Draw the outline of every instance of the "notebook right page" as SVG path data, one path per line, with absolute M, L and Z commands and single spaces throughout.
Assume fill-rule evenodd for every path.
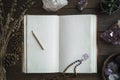
M 82 55 L 86 53 L 89 55 L 89 59 L 85 61 L 81 62 L 83 63 L 77 67 L 77 72 L 80 73 L 96 73 L 97 71 L 97 54 L 96 37 L 97 33 L 96 28 L 96 16 L 94 15 L 70 15 L 66 16 L 60 16 L 60 56 L 59 54 L 60 58 L 59 63 L 60 63 L 59 68 L 60 72 L 64 72 L 63 71 L 68 65 L 77 60 L 81 59 Z M 74 69 L 74 66 L 77 64 L 74 64 L 74 65 L 70 67 L 67 71 L 67 73 L 73 73 Z

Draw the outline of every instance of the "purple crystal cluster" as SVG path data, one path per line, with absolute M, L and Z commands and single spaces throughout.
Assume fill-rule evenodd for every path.
M 101 38 L 106 41 L 106 42 L 111 43 L 114 45 L 120 45 L 120 20 L 117 20 L 119 21 L 112 26 L 112 27 L 101 34 Z
M 107 79 L 108 80 L 120 80 L 120 55 L 116 57 L 110 62 L 108 64 L 104 71 L 105 75 Z
M 88 0 L 79 0 L 79 1 L 77 6 L 80 11 L 84 11 L 82 10 L 87 6 L 88 2 Z

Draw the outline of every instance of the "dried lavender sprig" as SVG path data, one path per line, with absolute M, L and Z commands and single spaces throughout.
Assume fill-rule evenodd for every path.
M 7 14 L 11 17 L 7 17 L 11 20 L 9 21 L 13 20 L 12 21 L 14 20 L 14 15 L 16 14 L 14 14 L 16 10 L 17 3 L 18 1 L 17 0 L 13 0 L 13 2 L 9 13 Z
M 16 21 L 15 19 L 14 24 L 15 22 L 14 27 L 11 28 L 11 26 L 8 34 L 16 29 L 16 27 L 19 28 L 22 20 L 21 21 L 21 16 L 23 16 L 30 6 L 34 4 L 35 3 L 31 0 L 26 1 L 23 5 L 25 6 L 24 7 L 24 9 L 22 10 L 20 10 L 19 15 L 16 15 Z M 28 5 L 24 5 L 26 3 Z M 22 5 L 21 7 L 23 7 Z M 28 6 L 29 6 L 29 7 L 28 8 Z
M 17 18 L 19 14 L 19 17 L 22 13 L 21 12 L 24 12 L 26 10 L 27 11 L 31 6 L 32 5 L 35 3 L 31 0 L 27 0 L 20 8 L 20 11 L 18 15 L 15 17 Z M 23 21 L 19 21 L 18 24 L 17 23 L 13 31 L 18 31 L 21 25 L 21 22 Z
M 11 25 L 11 28 L 6 38 L 6 41 L 4 43 L 4 47 L 3 45 L 0 51 L 1 54 L 0 55 L 1 55 L 0 58 L 1 61 L 4 60 L 5 56 L 5 52 L 10 38 L 11 32 L 12 34 L 12 29 L 14 29 L 14 25 L 15 27 L 18 21 L 20 24 L 23 19 L 23 17 L 25 13 L 27 10 L 26 8 L 24 11 L 25 12 L 22 12 L 18 19 L 13 22 L 13 25 Z M 2 80 L 3 79 L 6 80 L 6 75 L 4 67 L 1 68 L 3 68 L 2 71 L 4 75 L 0 76 Z M 1 65 L 2 67 L 2 64 Z M 3 72 L 3 70 L 4 70 L 4 71 Z
M 29 7 L 26 6 L 26 7 L 21 13 L 17 19 L 13 22 L 14 23 L 10 25 L 10 29 L 7 35 L 5 41 L 6 46 L 7 45 L 10 37 L 13 31 L 15 30 L 16 26 L 18 26 L 19 24 L 19 27 L 23 19 L 24 15 L 28 9 Z M 34 4 L 34 2 L 30 0 L 31 2 L 27 4 L 30 6 Z
M 20 18 L 14 21 L 13 24 L 10 25 L 11 28 L 10 29 L 8 33 L 4 42 L 3 41 L 4 46 L 2 47 L 1 52 L 0 52 L 2 56 L 0 56 L 0 58 L 4 56 L 6 54 L 4 54 L 8 44 L 10 38 L 10 34 L 11 36 L 13 29 L 14 31 L 14 25 L 15 27 L 17 23 L 20 19 L 21 22 L 21 16 Z M 4 52 L 3 53 L 3 51 L 4 51 Z
M 0 48 L 2 46 L 2 42 L 3 30 L 3 4 L 2 0 L 0 0 L 0 38 L 1 36 L 0 41 Z
M 31 5 L 34 4 L 33 0 L 28 0 L 19 8 L 22 10 L 24 10 L 26 8 L 30 8 Z
M 14 18 L 14 13 L 16 9 L 15 9 L 17 5 L 17 0 L 13 0 L 12 7 L 11 5 L 10 11 L 7 15 L 6 22 L 4 26 L 4 35 L 5 37 L 10 27 L 9 26 L 11 21 L 15 20 L 14 19 L 13 16 Z
M 2 0 L 0 0 L 0 25 L 2 28 L 3 24 L 3 4 Z
M 4 43 L 3 41 L 4 46 L 2 47 L 1 52 L 0 50 L 1 55 L 3 55 L 3 56 L 0 56 L 0 58 L 4 56 L 5 51 L 7 47 L 9 40 L 10 37 L 12 33 L 12 30 L 13 32 L 15 28 L 18 23 L 21 23 L 18 21 L 22 21 L 23 19 L 23 17 L 25 13 L 28 9 L 28 7 L 25 7 L 27 8 L 22 11 L 24 12 L 21 12 L 20 16 L 14 21 L 13 22 L 10 26 L 10 29 L 5 37 L 6 37 Z M 27 5 L 33 5 L 33 0 L 32 2 Z
M 4 20 L 5 16 L 4 15 L 4 7 L 3 2 L 4 1 L 0 0 L 0 31 L 1 29 L 0 34 L 1 39 L 0 40 L 2 40 L 4 39 L 2 39 L 4 35 L 3 32 L 4 34 L 4 30 L 3 26 L 5 21 Z M 2 42 L 3 41 L 1 41 L 1 42 Z
M 8 19 L 6 19 L 6 22 L 4 26 L 4 29 L 5 31 L 2 32 L 9 32 L 5 36 L 2 37 L 5 37 L 4 40 L 2 39 L 3 41 L 2 42 L 3 44 L 2 47 L 0 48 L 0 73 L 1 75 L 0 75 L 0 80 L 6 80 L 6 72 L 3 64 L 2 61 L 5 58 L 5 54 L 7 54 L 5 53 L 6 51 L 7 46 L 10 39 L 10 36 L 12 34 L 12 32 L 14 29 L 16 25 L 19 25 L 22 21 L 23 20 L 23 17 L 26 11 L 27 11 L 27 8 L 26 9 L 23 9 L 23 11 L 22 12 L 20 12 L 20 15 L 18 15 L 18 18 L 12 22 L 11 22 L 11 18 L 10 18 L 11 16 L 9 12 L 7 16 Z M 9 31 L 7 31 L 7 27 L 6 26 L 10 26 L 8 27 L 9 28 Z M 13 10 L 12 13 L 13 13 Z M 7 21 L 7 20 L 9 20 Z M 6 25 L 6 24 L 8 24 Z M 16 15 L 16 14 L 15 14 Z M 5 34 L 5 33 L 4 34 Z
M 2 47 L 0 52 L 3 52 L 0 55 L 1 59 L 4 55 L 3 53 L 5 52 L 4 50 L 6 49 L 6 45 L 4 46 L 5 43 L 5 38 L 8 31 L 7 27 L 8 28 L 9 25 L 11 20 L 11 16 L 13 12 L 13 10 L 15 6 L 13 2 L 12 7 L 11 7 L 10 13 L 7 14 L 6 22 L 5 25 L 3 26 L 3 31 L 2 31 L 3 36 L 2 36 L 2 40 L 1 41 L 2 42 L 2 46 L 1 46 Z M 14 0 L 14 2 L 17 0 Z M 3 51 L 4 51 L 4 52 Z
M 34 4 L 34 1 L 30 0 L 27 0 L 20 8 L 18 12 L 18 13 L 15 18 L 18 19 L 18 18 L 22 13 L 21 12 L 27 11 L 31 6 L 32 5 Z M 15 26 L 13 31 L 18 30 L 19 30 L 21 22 L 19 20 L 18 24 L 15 25 L 17 26 Z
M 3 9 L 4 5 L 3 7 L 3 2 L 4 1 L 0 0 L 0 24 L 1 22 L 0 27 L 1 31 L 0 42 L 0 47 L 1 51 L 0 52 L 2 52 L 2 47 L 4 46 L 3 41 L 4 43 L 4 28 L 3 27 L 4 17 L 3 13 L 4 15 L 4 7 Z M 2 56 L 2 54 L 0 54 L 0 57 L 3 57 Z M 0 61 L 1 59 L 3 58 L 0 58 Z
M 12 53 L 7 53 L 5 56 L 4 65 L 5 63 L 4 67 L 6 68 L 15 64 L 16 64 L 19 59 L 19 55 Z
M 16 17 L 17 19 L 21 14 L 21 12 L 25 12 L 23 11 L 27 9 L 28 10 L 31 6 L 31 4 L 32 6 L 35 2 L 32 0 L 27 0 L 21 7 L 20 5 L 19 12 Z

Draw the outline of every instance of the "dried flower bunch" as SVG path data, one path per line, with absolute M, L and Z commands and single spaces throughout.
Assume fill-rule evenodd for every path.
M 14 53 L 15 52 L 8 54 L 10 53 L 7 53 L 8 44 L 9 44 L 11 39 L 13 36 L 19 29 L 21 25 L 21 23 L 23 19 L 23 17 L 25 13 L 32 4 L 33 6 L 34 2 L 31 0 L 25 0 L 24 3 L 18 6 L 20 0 L 12 0 L 11 5 L 9 10 L 5 11 L 5 5 L 6 5 L 3 1 L 5 0 L 0 0 L 0 80 L 6 80 L 6 72 L 5 67 L 11 66 L 12 65 L 16 63 L 18 59 L 19 59 L 18 54 Z

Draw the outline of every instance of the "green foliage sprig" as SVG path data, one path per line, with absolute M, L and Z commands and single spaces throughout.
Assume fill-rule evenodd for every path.
M 100 5 L 103 12 L 104 12 L 110 15 L 120 8 L 120 0 L 101 0 L 101 5 Z

